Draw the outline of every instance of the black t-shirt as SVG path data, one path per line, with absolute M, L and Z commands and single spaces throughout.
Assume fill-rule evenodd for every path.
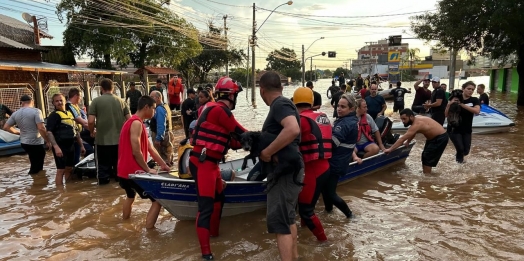
M 454 134 L 455 133 L 463 133 L 468 134 L 472 133 L 472 125 L 474 114 L 464 109 L 461 109 L 460 114 L 460 121 L 459 126 L 453 129 Z M 479 106 L 480 106 L 480 102 L 478 98 L 474 97 L 470 97 L 470 98 L 463 101 L 463 105 L 464 104 L 470 107 Z
M 190 120 L 194 119 L 194 118 L 193 114 L 189 115 L 187 115 L 186 111 L 189 110 L 196 111 L 195 104 L 195 100 L 193 99 L 188 98 L 182 103 L 181 108 L 181 112 L 185 120 L 192 119 Z
M 480 103 L 482 104 L 489 105 L 489 96 L 485 93 L 484 93 L 480 95 L 479 98 L 478 97 Z
M 344 76 L 339 76 L 338 80 L 339 82 L 339 86 L 342 86 L 340 85 L 345 84 L 345 80 Z
M 321 94 L 315 91 L 313 91 L 314 98 L 314 102 L 313 107 L 316 106 L 321 106 L 322 104 L 322 99 Z
M 438 88 L 433 91 L 431 97 L 431 101 L 432 103 L 436 102 L 437 99 L 442 99 L 442 102 L 440 106 L 436 107 L 432 107 L 431 111 L 435 114 L 436 113 L 444 113 L 448 102 L 445 97 L 445 92 L 442 88 Z
M 395 104 L 396 103 L 404 103 L 404 95 L 409 92 L 408 91 L 407 89 L 401 87 L 399 88 L 392 89 L 390 92 L 390 95 L 393 95 Z
M 359 88 L 361 88 L 364 84 L 363 78 L 360 77 L 356 79 L 356 86 Z
M 333 118 L 338 117 L 337 110 L 338 104 L 341 97 L 341 96 L 345 93 L 340 91 L 334 94 L 333 95 L 331 101 L 331 105 L 334 106 Z
M 423 87 L 417 87 L 414 99 L 412 106 L 418 106 L 422 105 L 427 101 L 431 99 L 431 92 Z
M 291 100 L 282 96 L 279 96 L 274 100 L 270 106 L 270 109 L 261 131 L 266 131 L 270 133 L 275 135 L 279 135 L 283 128 L 281 121 L 285 118 L 289 116 L 295 116 L 298 123 L 300 126 L 300 117 L 296 107 Z M 298 135 L 291 144 L 298 147 L 300 140 L 300 135 Z

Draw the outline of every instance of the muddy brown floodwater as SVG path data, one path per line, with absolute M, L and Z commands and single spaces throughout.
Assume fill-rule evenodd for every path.
M 524 225 L 521 221 L 524 214 L 523 179 L 524 161 L 524 110 L 515 107 L 516 94 L 491 93 L 492 104 L 517 122 L 509 133 L 473 136 L 472 152 L 466 164 L 458 165 L 454 160 L 454 148 L 450 142 L 434 174 L 423 176 L 420 158 L 424 140 L 420 137 L 406 162 L 384 171 L 363 177 L 337 188 L 339 193 L 348 203 L 357 217 L 347 220 L 338 210 L 331 214 L 324 213 L 321 199 L 316 210 L 325 227 L 329 242 L 320 245 L 306 228 L 299 228 L 299 252 L 302 260 L 524 260 Z M 49 152 L 46 159 L 46 172 L 33 177 L 27 175 L 28 161 L 24 154 L 0 158 L 2 170 L 0 176 L 0 260 L 200 260 L 200 252 L 193 222 L 176 220 L 166 211 L 162 211 L 155 230 L 143 229 L 149 202 L 141 199 L 136 200 L 131 220 L 121 221 L 121 205 L 124 199 L 124 193 L 115 182 L 100 188 L 93 179 L 68 183 L 63 190 L 58 190 L 53 183 L 55 174 L 52 157 Z M 266 233 L 265 210 L 242 215 L 223 218 L 220 237 L 212 239 L 212 248 L 217 260 L 279 260 L 274 236 Z M 258 109 L 253 109 L 245 93 L 241 93 L 235 115 L 242 124 L 251 130 L 260 129 L 268 109 L 257 94 Z M 332 112 L 325 94 L 330 81 L 322 80 L 316 83 L 316 90 L 322 94 L 325 112 Z M 478 83 L 488 83 L 487 76 L 471 79 Z M 230 158 L 243 157 L 241 152 L 230 152 Z M 294 87 L 286 87 L 285 94 L 291 97 Z M 398 114 L 392 114 L 390 108 L 386 113 L 398 120 Z M 413 96 L 408 95 L 406 104 L 411 104 Z

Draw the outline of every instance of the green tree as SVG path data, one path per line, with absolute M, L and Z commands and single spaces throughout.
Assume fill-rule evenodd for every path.
M 162 5 L 167 3 L 154 0 L 109 0 L 105 1 L 99 0 L 88 1 L 78 0 L 62 0 L 57 6 L 57 13 L 60 20 L 66 23 L 66 29 L 64 33 L 64 46 L 78 56 L 88 55 L 91 59 L 91 66 L 112 69 L 111 62 L 115 61 L 120 67 L 125 67 L 131 64 L 138 68 L 148 65 L 162 65 L 175 67 L 180 63 L 183 56 L 194 56 L 200 52 L 201 48 L 198 42 L 198 31 L 190 24 Z
M 202 52 L 198 55 L 194 57 L 186 57 L 182 63 L 180 70 L 187 77 L 185 74 L 193 74 L 196 79 L 200 82 L 206 82 L 206 80 L 210 71 L 225 66 L 227 62 L 230 65 L 241 65 L 246 55 L 242 49 L 234 49 L 226 50 L 226 39 L 221 34 L 221 30 L 213 25 L 213 23 L 208 23 L 208 32 L 200 35 L 199 40 L 203 48 Z
M 494 60 L 501 60 L 500 64 L 504 65 L 508 62 L 517 62 L 517 71 L 519 75 L 519 88 L 517 105 L 524 106 L 524 26 L 518 26 L 524 23 L 524 6 L 521 1 L 509 0 L 442 0 L 437 5 L 437 12 L 412 17 L 411 27 L 417 36 L 426 40 L 438 40 L 441 45 L 451 49 L 455 57 L 459 50 L 464 50 L 469 54 L 477 54 L 487 55 Z M 450 76 L 450 83 L 454 75 L 453 72 Z
M 251 77 L 251 69 L 241 68 L 232 68 L 230 72 L 230 78 L 231 78 L 241 83 L 243 85 L 241 86 L 247 87 L 247 81 L 246 83 L 247 77 Z M 250 80 L 252 79 L 250 78 L 249 78 Z
M 330 69 L 326 69 L 325 71 L 324 69 L 324 77 L 328 78 L 332 78 L 333 77 L 333 73 Z
M 352 73 L 351 71 L 347 69 L 342 67 L 338 67 L 333 74 L 335 76 L 340 76 L 341 73 L 344 73 L 344 77 L 348 80 L 350 76 Z
M 297 57 L 296 53 L 291 49 L 283 47 L 279 50 L 275 50 L 270 53 L 266 59 L 268 63 L 265 70 L 272 70 L 277 71 L 286 76 L 292 78 L 292 80 L 301 79 L 302 76 L 301 71 L 301 64 Z

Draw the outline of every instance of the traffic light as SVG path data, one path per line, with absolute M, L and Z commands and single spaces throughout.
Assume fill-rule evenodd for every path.
M 334 51 L 328 51 L 328 58 L 336 58 L 336 52 Z
M 401 45 L 402 37 L 401 35 L 396 35 L 392 36 L 389 36 L 388 41 L 388 46 L 399 46 Z

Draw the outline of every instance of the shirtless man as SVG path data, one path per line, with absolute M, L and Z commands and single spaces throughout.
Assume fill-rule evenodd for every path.
M 401 119 L 405 127 L 410 126 L 405 134 L 400 137 L 392 146 L 383 152 L 387 154 L 394 150 L 406 142 L 406 145 L 410 143 L 417 133 L 423 134 L 427 140 L 422 154 L 423 174 L 430 174 L 433 166 L 435 168 L 448 143 L 448 135 L 445 129 L 436 121 L 426 116 L 416 116 L 415 118 L 413 111 L 409 109 L 405 109 L 400 112 Z

